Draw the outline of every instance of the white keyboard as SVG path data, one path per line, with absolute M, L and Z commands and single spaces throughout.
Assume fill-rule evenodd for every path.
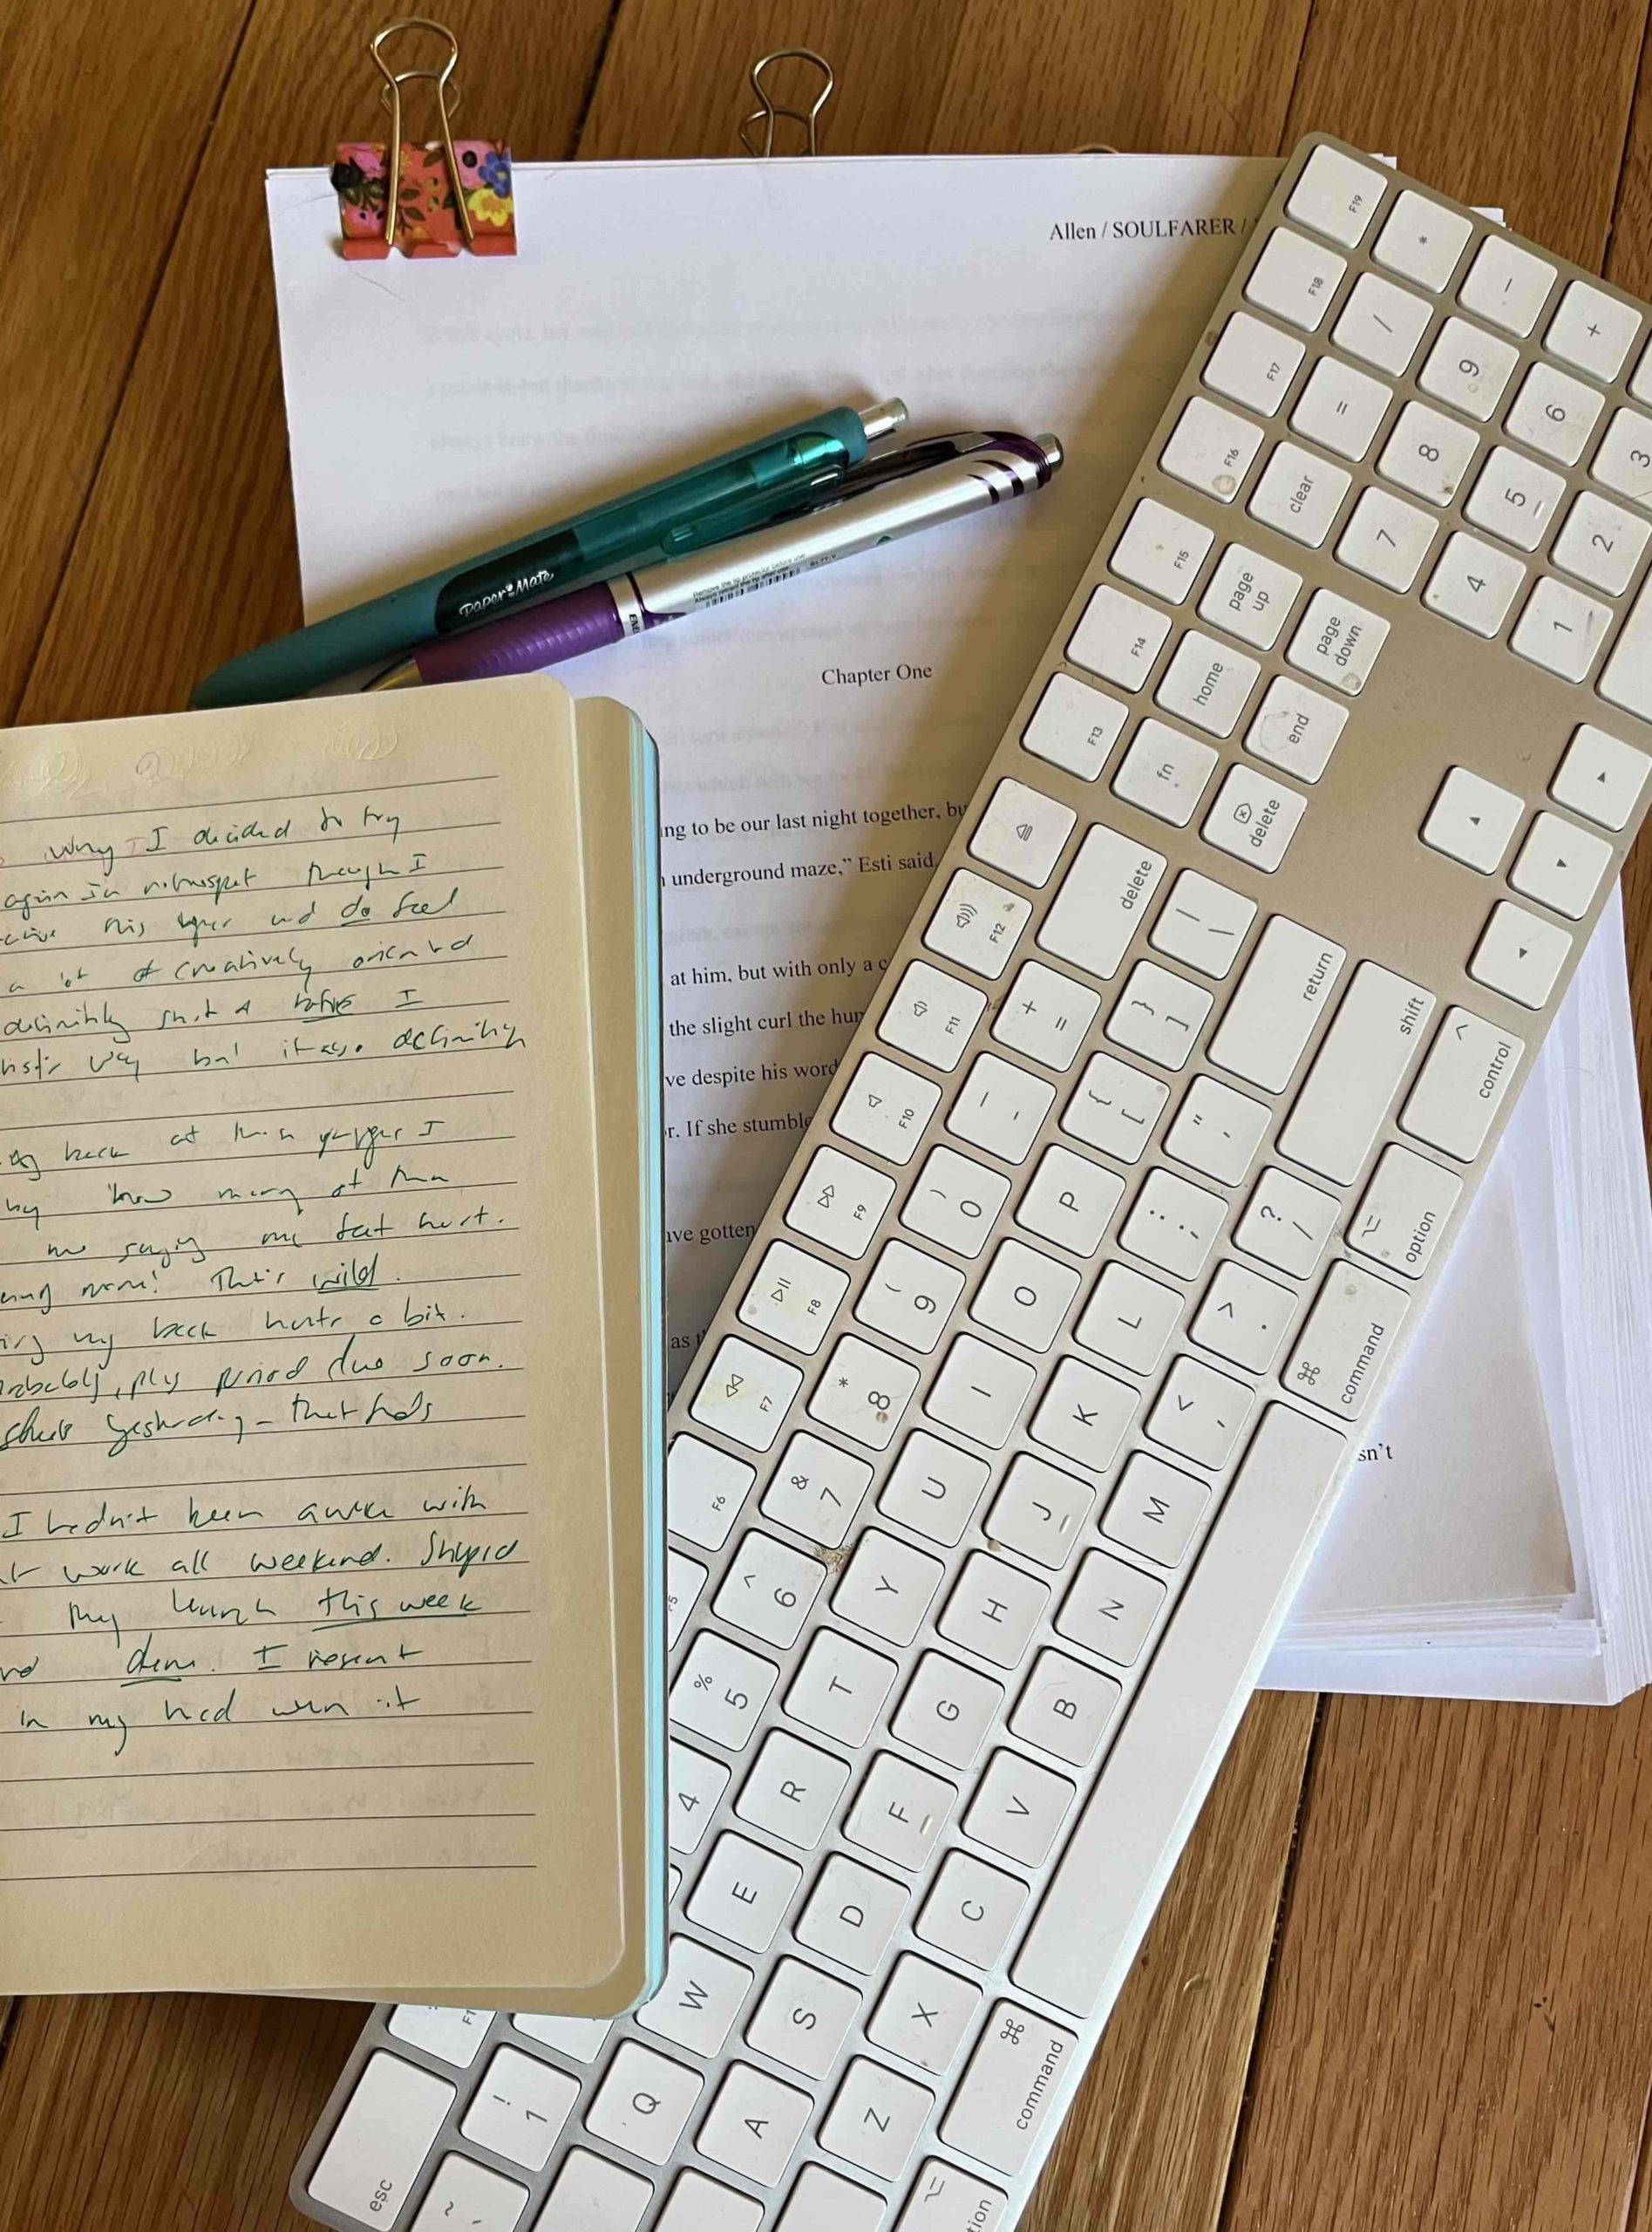
M 1431 1287 L 1642 812 L 1652 744 L 1652 357 L 1642 306 L 1350 151 L 1313 139 L 1298 148 L 675 1406 L 670 1487 L 672 1917 L 668 1974 L 649 2004 L 612 2023 L 390 2006 L 377 2011 L 294 2177 L 294 2199 L 328 2224 L 440 2232 L 995 2232 L 1022 2210 L 1381 1391 Z

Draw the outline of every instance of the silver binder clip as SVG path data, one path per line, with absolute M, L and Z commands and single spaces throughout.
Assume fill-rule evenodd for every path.
M 783 119 L 799 126 L 806 143 L 799 152 L 813 157 L 819 152 L 817 120 L 834 89 L 833 73 L 823 57 L 813 51 L 799 47 L 772 51 L 762 56 L 751 68 L 748 78 L 760 106 L 743 120 L 739 129 L 740 143 L 750 156 L 766 158 L 775 154 L 775 125 Z M 772 65 L 793 60 L 813 66 L 824 80 L 817 97 L 806 110 L 776 101 L 763 80 Z

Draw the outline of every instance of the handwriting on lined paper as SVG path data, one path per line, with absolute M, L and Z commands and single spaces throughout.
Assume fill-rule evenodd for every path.
M 525 1866 L 533 1809 L 524 1742 L 534 1623 L 516 1228 L 522 963 L 505 870 L 500 780 L 479 774 L 167 808 L 10 817 L 0 828 L 0 1878 L 266 1869 Z

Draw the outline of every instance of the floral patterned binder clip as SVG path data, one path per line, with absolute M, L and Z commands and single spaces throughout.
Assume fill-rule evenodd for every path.
M 516 243 L 510 153 L 501 142 L 453 138 L 452 119 L 459 100 L 459 87 L 450 82 L 458 60 L 458 44 L 450 30 L 426 18 L 393 22 L 371 39 L 370 54 L 386 82 L 380 99 L 390 111 L 390 146 L 371 143 L 340 143 L 331 176 L 339 201 L 343 255 L 350 260 L 380 260 L 398 246 L 410 257 L 452 256 L 466 248 L 479 255 L 514 255 Z M 407 144 L 403 136 L 402 87 L 418 79 L 434 87 L 439 139 L 425 145 Z M 382 51 L 386 42 L 409 31 L 431 33 L 446 43 L 446 57 L 438 64 L 392 70 Z M 393 196 L 386 189 L 391 177 L 398 182 Z

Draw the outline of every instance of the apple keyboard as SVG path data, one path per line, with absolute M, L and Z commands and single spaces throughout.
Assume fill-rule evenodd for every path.
M 293 2178 L 294 2201 L 328 2225 L 401 2232 L 997 2232 L 1023 2209 L 1388 1377 L 1417 1319 L 1642 813 L 1652 752 L 1652 357 L 1646 310 L 1615 289 L 1336 142 L 1315 136 L 1297 148 L 673 1407 L 670 1497 L 671 1939 L 661 1988 L 617 2020 L 389 2005 L 376 2010 Z

